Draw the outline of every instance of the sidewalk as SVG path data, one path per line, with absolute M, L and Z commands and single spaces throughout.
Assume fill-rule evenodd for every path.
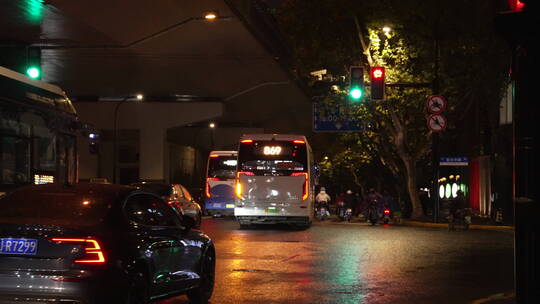
M 509 225 L 501 224 L 494 224 L 490 218 L 472 217 L 472 222 L 468 229 L 493 230 L 502 230 L 513 231 L 514 227 Z M 445 217 L 441 217 L 438 223 L 433 222 L 433 217 L 429 216 L 422 218 L 413 220 L 411 219 L 402 219 L 402 225 L 413 226 L 427 227 L 440 228 L 448 228 L 448 224 Z
M 395 225 L 411 226 L 422 227 L 439 228 L 448 229 L 448 223 L 443 219 L 438 223 L 434 223 L 432 218 L 424 218 L 415 220 L 407 219 L 402 219 L 401 224 L 392 224 Z M 510 231 L 514 230 L 514 226 L 504 225 L 494 225 L 490 223 L 486 220 L 479 218 L 473 218 L 473 223 L 469 227 L 469 229 L 487 230 Z M 365 219 L 362 217 L 354 217 L 350 223 L 366 223 Z M 335 222 L 340 222 L 337 217 L 337 216 L 333 215 L 326 221 Z M 462 227 L 457 226 L 458 229 Z
M 417 220 L 403 219 L 401 224 L 407 226 L 429 227 L 436 228 L 443 228 L 448 229 L 448 223 L 446 222 L 435 223 L 430 220 Z M 506 225 L 494 225 L 486 223 L 474 223 L 474 221 L 469 227 L 469 229 L 492 230 L 502 230 L 513 231 L 515 227 Z

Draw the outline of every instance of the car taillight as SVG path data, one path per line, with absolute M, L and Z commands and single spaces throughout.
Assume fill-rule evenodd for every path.
M 209 180 L 210 181 L 219 181 L 219 178 L 207 178 L 206 183 L 206 195 L 209 199 L 211 197 L 210 186 Z
M 82 258 L 74 261 L 76 263 L 87 263 L 100 264 L 105 263 L 105 257 L 103 253 L 102 249 L 98 241 L 94 239 L 89 238 L 85 239 L 73 238 L 53 238 L 52 241 L 59 243 L 80 244 L 84 246 L 85 254 Z
M 390 210 L 386 209 L 384 211 L 385 214 L 389 214 L 390 212 Z
M 239 171 L 238 173 L 237 171 L 235 186 L 235 193 L 238 199 L 243 199 L 243 195 L 242 197 L 243 191 L 243 187 L 240 181 L 240 177 L 241 175 L 254 176 L 254 173 L 249 171 Z
M 305 179 L 303 185 L 302 200 L 306 200 L 308 198 L 309 194 L 309 176 L 307 172 L 294 172 L 290 175 L 293 176 L 304 176 Z

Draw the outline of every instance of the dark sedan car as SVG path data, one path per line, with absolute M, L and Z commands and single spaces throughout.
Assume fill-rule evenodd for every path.
M 180 215 L 156 195 L 131 187 L 115 185 L 82 183 L 70 186 L 55 184 L 29 186 L 15 191 L 0 199 L 0 303 L 34 303 L 46 301 L 61 301 L 65 303 L 93 304 L 102 303 L 146 303 L 153 300 L 185 293 L 193 303 L 207 303 L 213 291 L 215 268 L 215 250 L 211 239 L 199 231 L 191 229 L 195 223 L 191 217 Z
M 202 210 L 199 203 L 197 201 L 184 186 L 177 184 L 173 184 L 149 182 L 132 183 L 131 186 L 134 186 L 140 189 L 154 193 L 158 195 L 170 205 L 176 208 L 185 215 L 192 217 L 195 221 L 195 227 L 200 228 L 202 217 Z

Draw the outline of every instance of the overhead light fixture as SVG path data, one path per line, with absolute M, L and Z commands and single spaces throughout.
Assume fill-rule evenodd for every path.
M 209 20 L 207 21 L 212 21 L 216 19 L 217 19 L 218 16 L 216 12 L 210 11 L 212 12 L 208 12 L 204 14 L 204 19 Z

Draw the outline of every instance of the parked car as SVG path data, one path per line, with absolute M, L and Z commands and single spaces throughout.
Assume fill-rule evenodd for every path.
M 189 194 L 190 193 L 196 202 L 199 203 L 200 206 L 202 210 L 202 213 L 205 214 L 204 203 L 205 195 L 204 190 L 206 189 L 202 188 L 192 187 L 190 188 L 188 188 Z
M 195 227 L 200 228 L 202 217 L 202 210 L 200 205 L 198 202 L 185 187 L 179 184 L 173 184 L 149 182 L 140 182 L 131 184 L 133 186 L 156 194 L 166 201 L 172 206 L 178 209 L 182 213 L 191 217 L 196 221 Z
M 215 278 L 215 248 L 210 238 L 198 230 L 191 230 L 195 223 L 192 217 L 180 214 L 155 194 L 132 187 L 109 184 L 82 183 L 74 185 L 52 184 L 27 186 L 16 190 L 0 199 L 0 303 L 11 303 L 23 299 L 25 303 L 51 302 L 95 304 L 112 303 L 134 304 L 144 303 L 185 293 L 193 303 L 207 303 L 212 294 Z

